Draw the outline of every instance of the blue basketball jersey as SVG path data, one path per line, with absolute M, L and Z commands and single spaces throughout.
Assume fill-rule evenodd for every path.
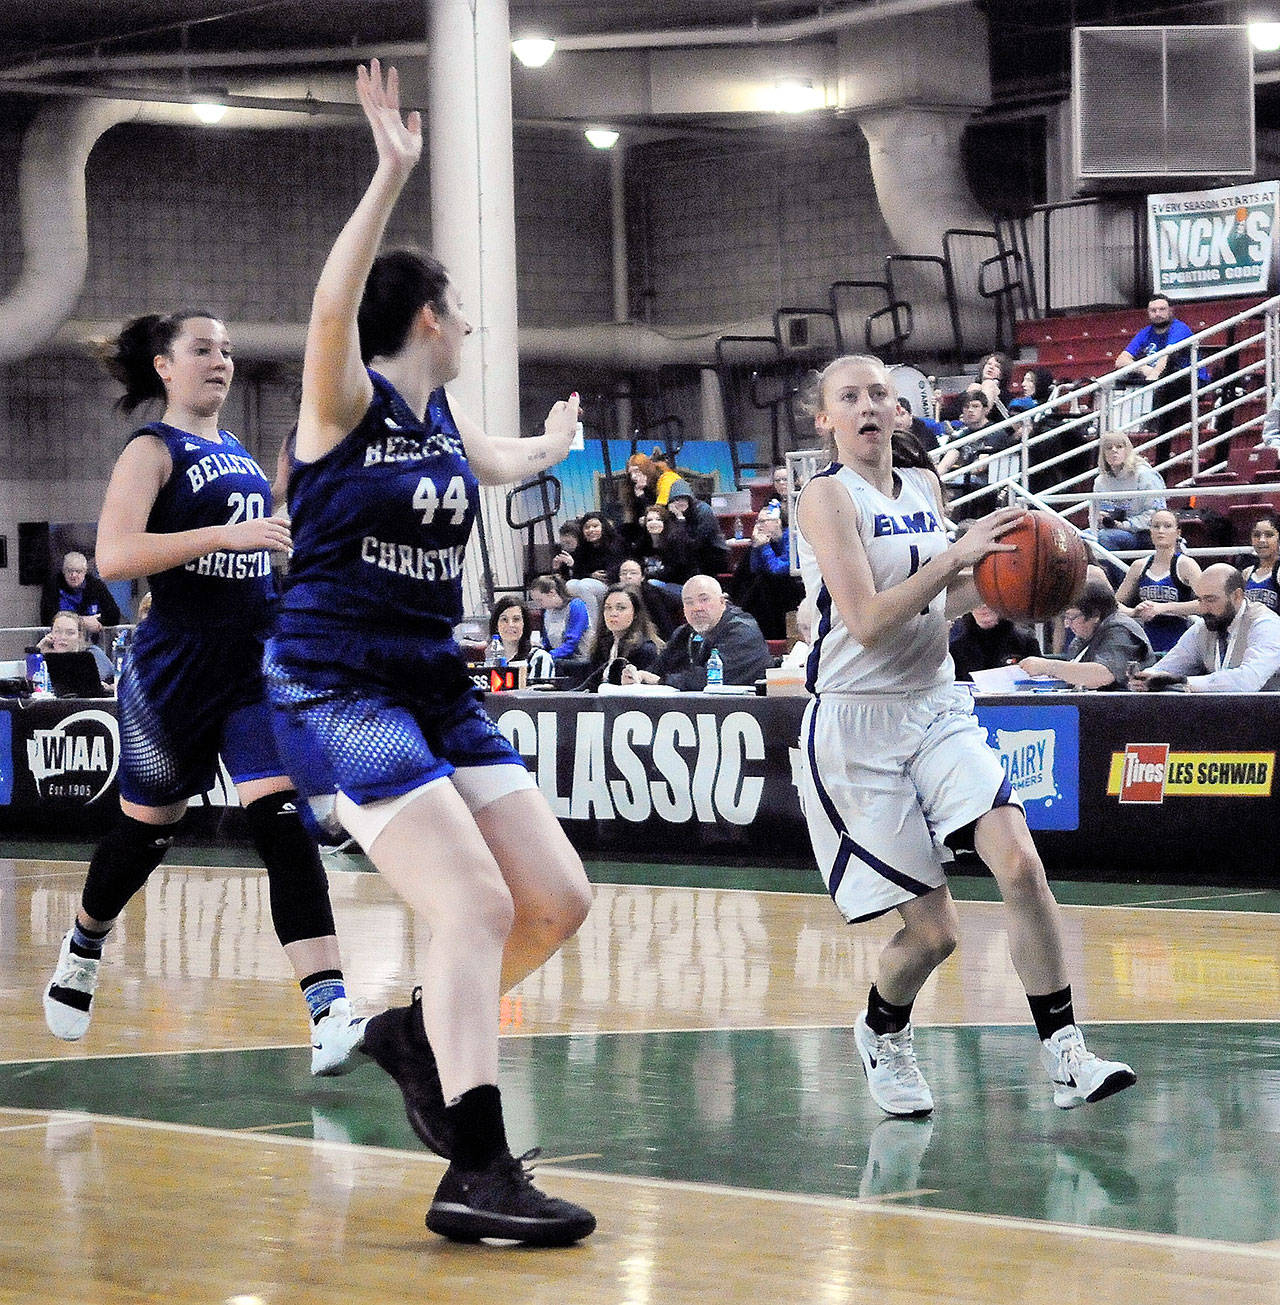
M 174 470 L 159 491 L 148 518 L 148 532 L 170 533 L 270 516 L 272 508 L 270 483 L 260 466 L 232 434 L 220 430 L 221 443 L 157 422 L 137 430 L 129 439 L 149 434 L 165 442 Z M 217 550 L 182 565 L 149 577 L 153 605 L 152 616 L 168 624 L 189 629 L 216 627 L 261 631 L 267 625 L 275 589 L 270 554 L 266 549 L 249 552 Z
M 1279 563 L 1270 572 L 1260 571 L 1255 567 L 1245 585 L 1245 598 L 1251 601 L 1259 602 L 1273 610 L 1280 612 L 1280 585 L 1277 578 L 1280 567 Z
M 337 629 L 369 635 L 378 631 L 452 641 L 452 628 L 462 617 L 462 576 L 465 547 L 476 513 L 478 488 L 442 387 L 431 394 L 425 421 L 421 423 L 394 387 L 378 373 L 369 371 L 375 393 L 361 422 L 341 443 L 313 463 L 293 462 L 289 488 L 293 550 L 278 630 L 282 636 L 307 636 Z

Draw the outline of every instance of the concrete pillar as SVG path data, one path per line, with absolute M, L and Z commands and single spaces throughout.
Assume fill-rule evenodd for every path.
M 427 0 L 429 40 L 428 63 L 428 133 L 433 251 L 449 269 L 476 333 L 463 352 L 463 370 L 449 388 L 458 406 L 493 435 L 519 435 L 515 215 L 508 0 Z M 503 520 L 504 490 L 483 490 L 483 507 L 496 585 L 518 583 L 519 558 Z M 474 544 L 468 556 L 467 607 L 475 610 L 478 549 Z
M 615 324 L 629 321 L 629 277 L 625 177 L 625 151 L 624 140 L 621 136 L 610 153 L 613 317 Z M 633 407 L 628 392 L 617 398 L 615 434 L 618 439 L 626 440 L 631 437 L 633 426 Z M 620 383 L 629 390 L 629 382 L 624 380 Z

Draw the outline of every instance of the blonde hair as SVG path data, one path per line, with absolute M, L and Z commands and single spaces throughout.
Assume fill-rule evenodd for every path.
M 1111 475 L 1119 474 L 1130 477 L 1135 476 L 1140 465 L 1146 463 L 1146 459 L 1136 452 L 1128 435 L 1122 432 L 1108 432 L 1100 437 L 1098 449 L 1098 471 Z M 1113 473 L 1105 458 L 1109 449 L 1119 447 L 1126 449 L 1126 458 L 1119 473 Z
M 820 370 L 811 371 L 801 387 L 800 403 L 803 410 L 812 418 L 825 408 L 825 386 L 831 374 L 838 368 L 851 364 L 869 365 L 883 370 L 896 399 L 896 391 L 886 365 L 882 360 L 872 355 L 840 355 Z M 830 431 L 820 431 L 825 456 L 834 462 L 836 453 L 834 438 Z

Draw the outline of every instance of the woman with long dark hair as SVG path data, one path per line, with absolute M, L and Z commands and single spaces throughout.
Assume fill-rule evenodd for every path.
M 422 152 L 421 115 L 400 113 L 397 75 L 374 62 L 357 73 L 357 92 L 378 152 L 374 176 L 325 260 L 314 296 L 305 352 L 296 451 L 289 487 L 294 549 L 276 635 L 268 647 L 266 666 L 282 751 L 317 803 L 324 801 L 430 933 L 412 1002 L 368 1020 L 363 1048 L 397 1081 L 417 1136 L 451 1161 L 425 1218 L 430 1230 L 465 1242 L 490 1236 L 543 1245 L 564 1245 L 591 1233 L 596 1222 L 588 1210 L 542 1194 L 508 1146 L 498 1077 L 499 995 L 541 965 L 582 924 L 592 899 L 582 864 L 518 755 L 485 713 L 452 630 L 461 617 L 463 556 L 480 503 L 479 484 L 506 484 L 556 464 L 567 455 L 578 418 L 577 396 L 555 404 L 537 438 L 494 437 L 454 408 L 444 387 L 458 376 L 470 325 L 449 274 L 435 258 L 410 251 L 377 252 L 387 221 Z
M 610 681 L 619 683 L 623 666 L 629 664 L 640 670 L 650 670 L 656 662 L 663 643 L 652 622 L 642 597 L 635 589 L 619 583 L 608 588 L 602 602 L 600 627 L 596 633 L 590 659 L 592 673 L 617 662 L 617 679 L 608 671 Z
M 153 604 L 148 618 L 134 630 L 118 689 L 121 750 L 119 777 L 121 818 L 93 853 L 79 909 L 44 997 L 45 1020 L 55 1036 L 76 1041 L 89 1029 L 104 942 L 125 906 L 162 861 L 190 798 L 212 787 L 221 757 L 234 782 L 255 847 L 267 868 L 273 924 L 301 985 L 312 1019 L 313 1074 L 338 1074 L 351 1068 L 364 1021 L 354 1019 L 345 992 L 326 878 L 315 843 L 300 822 L 297 793 L 275 749 L 262 675 L 263 642 L 270 625 L 275 595 L 271 558 L 290 549 L 290 527 L 272 513 L 271 483 L 244 445 L 217 423 L 235 373 L 229 332 L 211 312 L 195 310 L 131 320 L 116 339 L 105 362 L 125 391 L 117 405 L 126 414 L 151 401 L 164 405 L 160 419 L 133 431 L 113 469 L 99 522 L 96 557 L 104 579 L 149 578 Z

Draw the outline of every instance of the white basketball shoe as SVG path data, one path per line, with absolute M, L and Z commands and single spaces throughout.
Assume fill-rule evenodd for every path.
M 1041 1060 L 1053 1083 L 1055 1105 L 1063 1109 L 1070 1109 L 1086 1102 L 1096 1102 L 1135 1084 L 1138 1078 L 1130 1066 L 1121 1062 L 1103 1060 L 1087 1050 L 1080 1028 L 1069 1024 L 1041 1043 Z
M 864 1066 L 871 1096 L 877 1105 L 888 1115 L 903 1117 L 926 1115 L 935 1108 L 932 1094 L 919 1068 L 913 1048 L 913 1031 L 910 1022 L 898 1033 L 878 1035 L 870 1029 L 863 1011 L 857 1018 L 854 1028 L 854 1039 Z
M 362 1062 L 355 1057 L 363 1042 L 366 1019 L 353 1017 L 350 1000 L 344 997 L 333 1001 L 325 1015 L 312 1025 L 312 1049 L 311 1072 L 312 1076 L 338 1076 L 349 1072 Z
M 83 1037 L 91 1022 L 93 997 L 97 984 L 100 960 L 80 956 L 69 951 L 73 931 L 68 931 L 63 940 L 54 973 L 43 994 L 43 1003 L 46 1023 L 51 1033 L 63 1040 L 74 1041 Z

